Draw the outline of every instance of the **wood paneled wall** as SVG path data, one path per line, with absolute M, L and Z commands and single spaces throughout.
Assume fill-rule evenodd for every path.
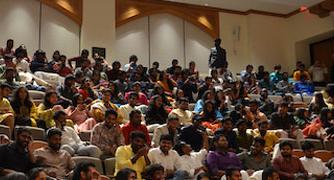
M 210 35 L 210 36 L 214 38 L 219 37 L 219 10 L 209 10 L 209 8 L 191 5 L 180 5 L 176 3 L 166 3 L 161 1 L 155 0 L 116 0 L 116 26 L 121 26 L 121 25 L 133 20 L 136 19 L 154 14 L 164 13 L 168 13 L 179 17 L 193 24 Z

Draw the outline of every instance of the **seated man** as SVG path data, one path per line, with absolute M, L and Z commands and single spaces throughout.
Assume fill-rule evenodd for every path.
M 243 169 L 247 171 L 250 176 L 256 171 L 258 171 L 266 168 L 271 166 L 271 156 L 264 152 L 265 140 L 259 137 L 256 137 L 253 142 L 253 145 L 250 152 L 247 152 L 240 155 L 239 157 L 244 167 Z
M 0 179 L 10 179 L 25 180 L 28 178 L 23 173 L 28 173 L 30 169 L 34 167 L 34 158 L 32 154 L 33 152 L 30 145 L 32 139 L 31 137 L 31 133 L 28 129 L 24 128 L 18 128 L 16 131 L 17 134 L 15 142 L 0 145 Z
M 49 72 L 50 71 L 48 67 L 46 56 L 46 53 L 42 50 L 41 49 L 37 50 L 34 54 L 34 58 L 31 63 L 30 68 L 32 73 L 35 73 L 37 71 Z
M 62 179 L 66 178 L 73 169 L 75 165 L 74 161 L 72 160 L 71 156 L 67 151 L 60 149 L 61 147 L 61 141 L 62 131 L 56 128 L 52 128 L 47 131 L 47 135 L 48 147 L 41 148 L 34 151 L 34 155 L 36 159 L 36 162 L 39 162 L 39 165 L 44 166 L 45 168 L 46 173 L 50 176 L 58 179 Z
M 73 128 L 66 126 L 66 120 L 67 114 L 63 111 L 56 111 L 54 115 L 54 119 L 56 124 L 56 128 L 59 128 L 62 132 L 62 136 L 61 145 L 62 143 L 61 149 L 65 150 L 71 154 L 72 156 L 76 153 L 81 156 L 88 156 L 98 158 L 100 157 L 101 153 L 100 149 L 97 146 L 93 145 L 85 145 L 81 140 L 79 136 L 78 136 Z
M 180 98 L 177 103 L 178 104 L 178 108 L 176 109 L 174 109 L 169 113 L 177 116 L 179 120 L 181 125 L 185 125 L 192 124 L 192 120 L 193 114 L 190 110 L 189 112 L 189 102 L 187 98 Z
M 73 173 L 72 180 L 76 180 L 93 179 L 100 179 L 100 174 L 97 170 L 94 164 L 90 162 L 80 162 L 80 163 L 76 165 L 75 170 L 74 168 Z
M 267 116 L 271 115 L 275 110 L 275 106 L 273 101 L 268 98 L 268 90 L 264 88 L 265 89 L 262 89 L 260 93 L 260 97 L 258 101 L 259 102 L 258 106 L 259 104 L 259 110 L 265 114 Z
M 271 167 L 267 167 L 269 168 L 265 168 L 262 173 L 262 180 L 280 180 L 279 176 L 278 171 Z
M 144 106 L 137 106 L 138 99 L 139 97 L 137 93 L 135 92 L 131 92 L 128 97 L 128 103 L 129 104 L 121 105 L 119 109 L 120 114 L 123 118 L 123 122 L 121 123 L 126 124 L 128 121 L 129 123 L 129 114 L 134 110 L 139 109 Z
M 152 145 L 151 144 L 151 142 L 149 134 L 146 126 L 141 124 L 142 119 L 142 115 L 140 111 L 138 110 L 132 110 L 130 114 L 130 122 L 129 122 L 122 127 L 122 132 L 125 140 L 125 144 L 127 145 L 130 144 L 130 133 L 133 131 L 139 131 L 143 132 L 146 136 L 146 141 L 148 146 Z
M 328 175 L 330 171 L 323 163 L 321 159 L 314 157 L 314 154 L 315 148 L 313 144 L 309 142 L 305 142 L 302 146 L 305 156 L 300 158 L 300 160 L 304 167 L 307 172 L 308 170 L 309 175 L 317 179 L 324 179 L 326 175 Z
M 207 156 L 206 163 L 208 167 L 210 173 L 214 176 L 220 178 L 226 173 L 225 171 L 230 167 L 234 167 L 239 169 L 243 168 L 240 160 L 235 153 L 231 152 L 229 152 L 229 145 L 227 139 L 224 134 L 219 134 L 214 137 L 213 141 L 215 149 L 215 151 L 210 151 Z
M 141 86 L 140 82 L 136 82 L 132 84 L 132 91 L 129 92 L 125 94 L 125 99 L 128 100 L 130 93 L 135 92 L 138 94 L 138 98 L 137 105 L 146 105 L 150 104 L 148 102 L 148 100 L 145 94 L 141 92 Z
M 233 123 L 231 118 L 229 117 L 225 117 L 223 120 L 222 124 L 222 128 L 219 129 L 213 134 L 218 135 L 223 134 L 226 138 L 228 142 L 229 147 L 229 151 L 236 152 L 237 152 L 238 148 L 239 148 L 237 142 L 237 136 L 235 132 L 233 130 Z
M 117 116 L 118 116 L 116 111 L 110 109 L 105 112 L 105 119 L 103 122 L 96 124 L 92 131 L 91 143 L 96 146 L 99 147 L 102 152 L 102 159 L 113 157 L 115 154 L 116 149 L 120 146 L 124 144 L 124 138 L 120 127 L 117 123 Z
M 152 139 L 153 143 L 153 147 L 158 147 L 160 142 L 160 139 L 161 135 L 169 134 L 170 135 L 173 137 L 173 141 L 176 142 L 177 142 L 178 133 L 177 129 L 179 126 L 179 120 L 176 116 L 172 115 L 169 115 L 167 119 L 167 124 L 164 124 L 159 126 L 154 130 L 154 134 Z
M 141 173 L 144 171 L 145 167 L 149 165 L 150 163 L 148 156 L 149 147 L 146 144 L 146 138 L 145 134 L 139 131 L 132 131 L 130 135 L 131 143 L 128 145 L 121 146 L 116 150 L 116 154 L 115 155 L 116 159 L 115 176 L 121 169 L 128 168 L 135 170 L 137 174 L 138 179 L 141 179 Z
M 264 151 L 268 153 L 271 153 L 273 150 L 276 143 L 278 142 L 279 138 L 276 134 L 277 133 L 272 132 L 268 132 L 269 126 L 269 122 L 267 121 L 263 121 L 258 123 L 258 129 L 252 131 L 252 135 L 255 137 L 260 137 L 264 139 L 265 140 L 265 144 Z
M 247 121 L 243 119 L 241 119 L 237 121 L 236 126 L 238 130 L 236 140 L 237 138 L 237 143 L 239 146 L 239 150 L 237 151 L 248 151 L 252 145 L 253 141 L 253 136 L 246 132 L 247 130 Z
M 150 149 L 148 156 L 152 164 L 159 164 L 163 166 L 166 171 L 167 176 L 167 180 L 168 178 L 181 179 L 185 179 L 189 176 L 187 172 L 186 171 L 182 171 L 179 169 L 183 169 L 182 164 L 180 160 L 180 158 L 178 154 L 175 150 L 172 150 L 173 144 L 173 137 L 169 135 L 162 135 L 160 138 L 160 146 L 156 148 Z
M 225 171 L 226 175 L 225 173 L 226 180 L 242 180 L 242 174 L 241 174 L 239 169 L 235 168 L 231 167 L 233 168 L 229 168 Z
M 202 117 L 199 115 L 195 115 L 192 119 L 193 124 L 189 125 L 186 126 L 181 129 L 179 140 L 185 142 L 190 145 L 193 150 L 197 152 L 198 151 L 200 151 L 203 145 L 203 138 L 202 134 L 205 133 L 206 133 L 206 128 L 201 126 Z
M 164 180 L 165 178 L 165 174 L 164 167 L 159 164 L 152 164 L 146 167 L 144 172 L 145 178 L 147 180 Z
M 267 118 L 265 114 L 261 112 L 258 108 L 258 104 L 257 100 L 251 100 L 249 103 L 249 108 L 250 109 L 246 108 L 246 113 L 245 118 L 248 122 L 248 128 L 257 128 L 257 122 L 262 121 L 267 121 Z
M 77 93 L 78 93 L 78 91 L 75 86 L 75 77 L 72 75 L 68 75 L 70 76 L 65 77 L 64 83 L 63 85 L 59 85 L 56 89 L 57 95 L 58 95 L 62 106 L 65 108 L 70 105 L 71 105 L 73 96 Z
M 293 149 L 292 145 L 288 142 L 282 142 L 279 144 L 279 148 L 281 152 L 282 156 L 276 157 L 273 161 L 273 167 L 277 170 L 279 174 L 281 179 L 288 180 L 293 180 L 297 177 L 303 176 L 305 178 L 309 177 L 308 176 L 308 172 L 304 169 L 303 165 L 300 160 L 296 157 L 292 155 L 292 149 Z
M 122 123 L 123 119 L 119 111 L 119 109 L 115 104 L 111 103 L 111 99 L 112 93 L 111 89 L 107 88 L 106 88 L 102 90 L 102 95 L 101 99 L 94 100 L 91 104 L 91 111 L 93 115 L 94 113 L 94 119 L 98 122 L 99 122 L 103 121 L 104 113 L 107 109 L 112 109 L 117 112 L 118 116 L 117 117 L 117 123 Z

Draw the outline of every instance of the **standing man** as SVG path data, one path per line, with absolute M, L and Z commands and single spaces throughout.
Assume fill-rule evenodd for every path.
M 212 69 L 217 69 L 219 73 L 219 71 L 218 69 L 222 68 L 226 62 L 226 50 L 222 48 L 221 47 L 221 39 L 219 38 L 218 37 L 215 41 L 215 47 L 211 48 L 211 51 L 209 59 L 209 68 Z

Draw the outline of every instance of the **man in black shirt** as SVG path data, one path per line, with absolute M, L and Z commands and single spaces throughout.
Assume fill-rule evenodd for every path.
M 205 135 L 206 131 L 205 127 L 200 126 L 202 119 L 203 118 L 199 115 L 195 115 L 192 120 L 194 124 L 186 126 L 181 129 L 179 140 L 184 142 L 190 145 L 194 151 L 198 152 L 199 151 L 200 151 L 203 146 L 203 135 Z
M 31 136 L 31 132 L 28 129 L 24 128 L 18 128 L 17 131 L 17 136 L 16 141 L 8 144 L 0 145 L 0 179 L 4 178 L 15 177 L 15 179 L 20 180 L 27 179 L 27 178 L 24 173 L 28 173 L 28 171 L 32 168 L 33 168 L 35 160 L 33 155 L 32 152 L 30 144 L 32 140 Z

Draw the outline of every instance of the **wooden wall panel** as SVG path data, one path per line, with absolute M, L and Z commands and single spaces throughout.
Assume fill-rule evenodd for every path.
M 198 6 L 188 5 L 186 6 L 182 5 L 182 6 L 176 3 L 166 3 L 161 1 L 153 0 L 116 0 L 116 26 L 120 26 L 128 22 L 138 18 L 148 16 L 153 14 L 168 13 L 179 17 L 193 24 L 201 29 L 207 33 L 214 38 L 219 37 L 219 10 L 212 10 L 208 8 Z
M 83 0 L 39 0 L 43 3 L 58 10 L 73 20 L 80 25 L 82 24 L 82 22 Z

